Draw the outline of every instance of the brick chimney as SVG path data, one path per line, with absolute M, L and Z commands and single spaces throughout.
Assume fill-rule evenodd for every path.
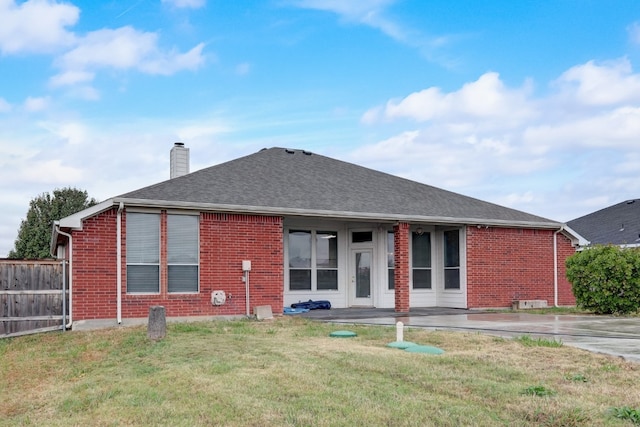
M 190 165 L 189 167 L 190 162 L 189 157 L 189 148 L 186 148 L 182 142 L 176 142 L 172 148 L 170 152 L 170 177 L 171 179 L 188 174 Z

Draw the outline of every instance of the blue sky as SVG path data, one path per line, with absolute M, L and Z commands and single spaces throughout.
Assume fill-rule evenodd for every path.
M 169 149 L 178 140 L 190 147 L 192 171 L 274 146 L 301 148 L 564 222 L 640 194 L 640 3 L 636 0 L 521 0 L 517 1 L 385 0 L 240 0 L 21 1 L 0 0 L 0 233 L 0 257 L 9 253 L 31 199 L 42 193 L 69 186 L 86 190 L 99 201 L 169 178 Z

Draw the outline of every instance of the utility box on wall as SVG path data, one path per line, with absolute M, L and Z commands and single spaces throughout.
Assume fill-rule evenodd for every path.
M 251 261 L 249 260 L 243 260 L 242 263 L 242 268 L 243 272 L 251 271 Z
M 212 304 L 217 306 L 225 304 L 226 300 L 226 295 L 224 291 L 220 290 L 217 290 L 212 292 L 211 297 L 211 302 Z

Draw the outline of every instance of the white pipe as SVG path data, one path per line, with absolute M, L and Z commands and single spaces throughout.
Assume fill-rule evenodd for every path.
M 62 331 L 64 332 L 66 329 L 65 319 L 66 311 L 66 261 L 64 258 L 61 263 L 62 265 Z
M 250 318 L 250 307 L 249 286 L 249 271 L 245 271 L 245 280 L 246 308 L 246 316 Z
M 68 238 L 69 246 L 69 250 L 68 254 L 69 260 L 69 320 L 65 328 L 70 329 L 73 323 L 72 318 L 73 294 L 72 295 L 73 287 L 73 251 L 72 238 L 71 234 L 61 231 L 59 225 L 56 224 L 56 232 Z
M 124 208 L 124 203 L 120 201 L 119 207 L 117 213 L 117 323 L 120 324 L 122 323 L 122 278 L 121 239 L 122 217 L 122 212 Z
M 558 250 L 557 235 L 564 230 L 564 224 L 560 229 L 554 232 L 553 237 L 553 242 L 554 264 L 554 307 L 558 307 L 558 267 L 559 269 L 558 262 Z

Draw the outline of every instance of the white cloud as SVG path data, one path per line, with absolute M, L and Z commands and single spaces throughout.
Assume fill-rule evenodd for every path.
M 196 69 L 204 63 L 202 52 L 204 44 L 199 44 L 185 53 L 181 53 L 175 50 L 167 51 L 161 50 L 158 45 L 158 34 L 139 31 L 129 26 L 116 29 L 104 29 L 88 33 L 85 37 L 79 39 L 78 46 L 61 56 L 56 62 L 57 67 L 63 69 L 61 73 L 53 77 L 49 82 L 54 86 L 59 86 L 90 82 L 94 77 L 96 69 L 109 68 L 120 70 L 134 69 L 147 74 L 170 75 L 185 69 L 192 70 Z
M 90 132 L 83 123 L 76 121 L 68 121 L 44 122 L 45 121 L 38 123 L 39 127 L 46 130 L 58 140 L 67 145 L 76 145 L 87 144 L 91 141 Z
M 630 62 L 626 57 L 618 60 L 600 64 L 590 61 L 585 64 L 572 67 L 560 76 L 556 83 L 560 87 L 561 96 L 585 106 L 599 106 L 614 105 L 623 103 L 640 101 L 640 75 L 634 74 Z
M 30 112 L 37 112 L 45 110 L 48 106 L 50 102 L 50 98 L 46 97 L 28 97 L 24 103 L 24 107 L 25 111 Z
M 429 87 L 369 109 L 361 117 L 361 122 L 368 125 L 368 131 L 383 133 L 378 142 L 359 147 L 349 155 L 353 160 L 374 168 L 397 174 L 422 182 L 530 212 L 553 219 L 568 220 L 578 215 L 566 215 L 582 208 L 585 214 L 591 209 L 588 200 L 605 200 L 614 203 L 629 196 L 629 192 L 640 191 L 640 181 L 637 177 L 640 166 L 640 158 L 637 154 L 640 137 L 640 74 L 634 72 L 629 61 L 623 59 L 599 64 L 590 62 L 572 67 L 551 84 L 549 93 L 537 96 L 530 81 L 519 87 L 509 87 L 494 73 L 488 73 L 456 90 L 447 92 L 435 87 Z
M 237 64 L 236 69 L 236 74 L 240 76 L 243 76 L 249 74 L 251 70 L 251 64 L 245 62 L 243 63 Z
M 162 0 L 162 4 L 167 4 L 173 7 L 178 8 L 188 8 L 197 9 L 202 7 L 206 4 L 206 0 Z
M 376 117 L 391 120 L 401 118 L 406 118 L 420 122 L 435 120 L 476 120 L 498 118 L 502 120 L 507 119 L 509 124 L 518 123 L 533 116 L 534 111 L 527 101 L 527 97 L 531 90 L 530 85 L 526 83 L 522 88 L 512 89 L 507 89 L 500 79 L 498 74 L 491 72 L 481 76 L 477 81 L 465 84 L 460 90 L 449 93 L 443 93 L 438 87 L 431 87 L 409 95 L 399 101 L 393 100 L 388 101 L 384 108 L 378 106 L 366 112 L 361 121 L 371 123 L 375 121 Z
M 415 36 L 412 31 L 388 18 L 385 14 L 385 9 L 389 6 L 396 2 L 396 0 L 363 0 L 355 1 L 333 0 L 296 0 L 293 5 L 302 8 L 325 11 L 334 13 L 347 22 L 351 22 L 368 26 L 381 31 L 388 36 L 398 41 L 412 45 L 421 44 Z M 428 43 L 435 46 L 437 43 Z M 442 38 L 437 39 L 441 42 Z
M 0 99 L 0 113 L 4 113 L 8 112 L 12 110 L 12 108 L 11 104 L 6 101 L 5 99 L 1 98 Z
M 640 44 L 640 22 L 636 21 L 631 24 L 627 27 L 627 31 L 629 36 L 630 41 L 635 44 Z
M 76 24 L 80 12 L 78 8 L 70 4 L 56 2 L 49 0 L 29 0 L 25 2 L 17 3 L 13 0 L 1 0 L 0 5 L 0 52 L 4 54 L 14 54 L 22 52 L 50 52 L 72 45 L 75 38 L 73 33 L 68 31 L 67 28 Z

